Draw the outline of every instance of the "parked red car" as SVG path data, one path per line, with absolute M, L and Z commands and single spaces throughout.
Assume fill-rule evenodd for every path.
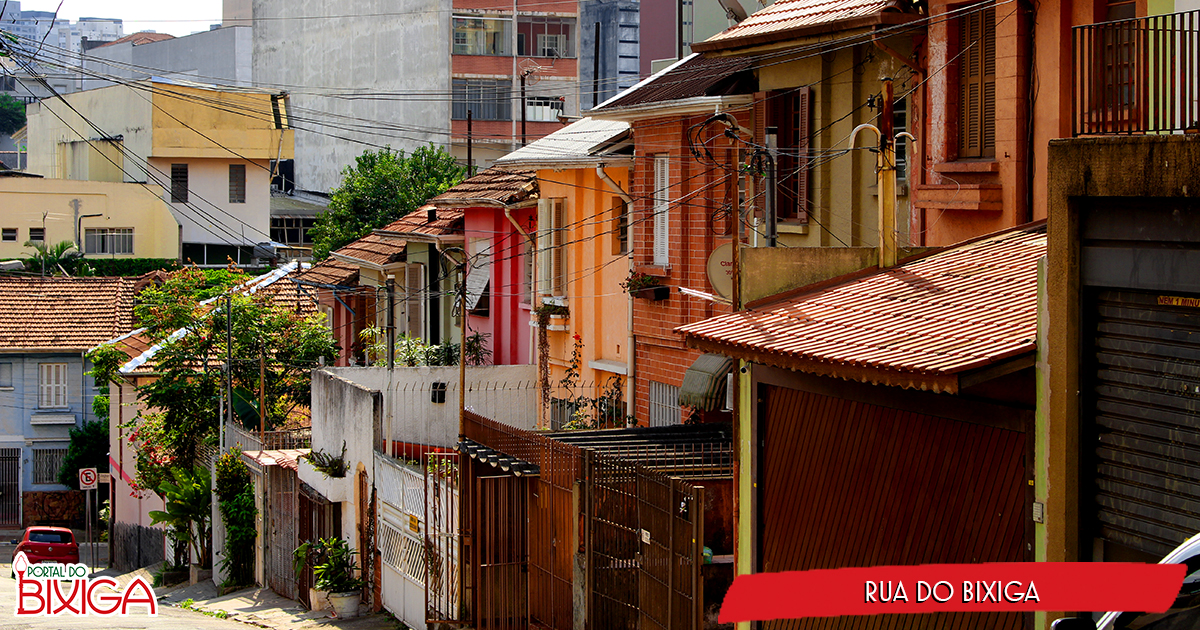
M 52 563 L 71 564 L 79 562 L 79 547 L 75 540 L 72 530 L 60 527 L 38 526 L 33 526 L 26 529 L 21 539 L 12 541 L 17 545 L 14 551 L 14 557 L 17 552 L 25 552 L 28 561 L 32 564 L 43 563 Z

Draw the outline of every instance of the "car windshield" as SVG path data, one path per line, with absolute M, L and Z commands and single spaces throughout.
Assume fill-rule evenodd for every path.
M 1188 544 L 1194 542 L 1190 540 L 1170 555 L 1176 555 L 1171 562 L 1183 564 L 1187 567 L 1187 573 L 1175 601 L 1167 612 L 1154 614 L 1131 612 L 1125 612 L 1117 614 L 1110 625 L 1113 630 L 1182 630 L 1200 627 L 1200 545 Z
M 53 543 L 57 544 L 70 543 L 74 540 L 71 533 L 65 532 L 39 530 L 41 531 L 31 531 L 29 534 L 29 541 L 41 543 Z

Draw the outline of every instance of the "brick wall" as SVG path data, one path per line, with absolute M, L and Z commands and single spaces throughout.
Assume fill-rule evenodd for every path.
M 686 131 L 690 126 L 703 121 L 707 115 L 687 118 L 669 117 L 649 119 L 635 123 L 636 155 L 631 194 L 634 198 L 633 251 L 635 266 L 639 271 L 658 276 L 672 289 L 669 299 L 660 301 L 634 300 L 633 327 L 636 338 L 635 415 L 640 425 L 648 424 L 648 393 L 650 380 L 677 386 L 681 385 L 684 372 L 701 353 L 687 348 L 673 328 L 728 312 L 730 307 L 679 294 L 679 286 L 713 293 L 706 274 L 707 259 L 714 248 L 731 241 L 725 219 L 718 219 L 714 227 L 713 215 L 726 201 L 726 170 L 695 160 L 687 146 Z M 653 267 L 653 238 L 654 156 L 666 153 L 670 156 L 669 266 Z M 709 146 L 716 158 L 723 161 L 729 158 L 727 141 L 719 140 Z

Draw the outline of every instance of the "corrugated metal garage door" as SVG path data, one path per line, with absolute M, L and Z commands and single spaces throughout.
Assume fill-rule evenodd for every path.
M 1092 351 L 1082 365 L 1095 367 L 1090 391 L 1094 422 L 1094 486 L 1097 537 L 1161 557 L 1200 529 L 1200 296 L 1172 295 L 1132 291 L 1100 290 L 1091 297 L 1090 311 L 1094 316 Z
M 1015 562 L 1024 560 L 1026 478 L 1024 469 L 1025 435 L 1019 432 L 952 420 L 791 389 L 768 386 L 762 460 L 762 555 L 764 572 L 870 566 L 947 563 Z M 778 620 L 763 624 L 771 630 L 810 628 L 1021 628 L 1023 617 L 1018 613 L 964 614 L 893 615 L 831 619 Z

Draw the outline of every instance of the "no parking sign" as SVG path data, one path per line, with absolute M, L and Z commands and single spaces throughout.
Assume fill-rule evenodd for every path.
M 98 476 L 96 468 L 80 468 L 78 474 L 79 484 L 80 490 L 96 490 L 97 488 Z

